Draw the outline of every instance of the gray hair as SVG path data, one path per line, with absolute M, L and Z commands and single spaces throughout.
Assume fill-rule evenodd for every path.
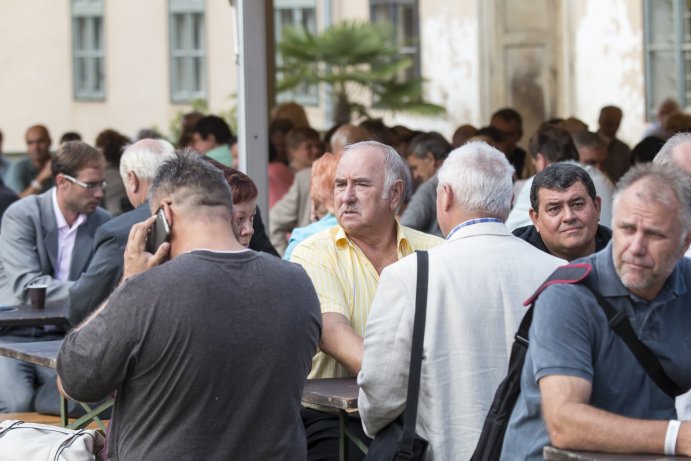
M 654 158 L 652 163 L 659 165 L 666 165 L 676 167 L 673 158 L 673 152 L 676 147 L 687 143 L 691 144 L 691 133 L 684 132 L 680 132 L 668 139 Z
M 669 196 L 667 192 L 671 191 L 679 205 L 681 214 L 680 218 L 684 231 L 684 238 L 686 233 L 691 232 L 691 176 L 670 165 L 663 165 L 651 163 L 643 163 L 633 167 L 618 181 L 613 197 L 613 209 L 616 213 L 622 193 L 636 182 L 648 178 L 655 182 L 656 186 L 647 190 L 647 199 L 652 199 L 669 205 Z
M 471 141 L 452 151 L 447 158 L 437 174 L 439 182 L 438 190 L 444 185 L 448 185 L 453 191 L 455 200 L 465 209 L 481 212 L 488 217 L 494 217 L 506 221 L 510 210 L 513 193 L 512 176 L 515 170 L 502 152 L 482 141 Z
M 192 149 L 176 150 L 172 157 L 162 163 L 152 181 L 148 194 L 149 203 L 154 204 L 154 199 L 162 194 L 172 196 L 176 205 L 183 207 L 193 213 L 214 207 L 222 210 L 222 217 L 232 220 L 232 195 L 230 187 L 222 172 L 210 163 L 203 160 L 199 154 Z
M 127 181 L 127 176 L 130 171 L 135 173 L 139 178 L 150 180 L 155 176 L 158 169 L 163 162 L 168 159 L 173 157 L 175 150 L 172 144 L 165 140 L 161 139 L 142 139 L 126 147 L 123 152 L 120 162 L 119 173 L 126 185 Z
M 405 192 L 406 180 L 405 169 L 407 168 L 406 164 L 394 148 L 385 144 L 375 141 L 363 141 L 347 146 L 344 154 L 359 148 L 372 148 L 380 150 L 384 155 L 384 170 L 385 178 L 382 196 L 385 199 L 389 197 L 396 182 L 401 181 L 403 185 L 403 189 Z

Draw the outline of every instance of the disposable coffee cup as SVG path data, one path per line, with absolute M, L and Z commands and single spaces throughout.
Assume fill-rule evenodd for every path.
M 45 302 L 47 286 L 42 284 L 33 284 L 28 286 L 28 290 L 32 308 L 37 309 L 45 309 Z

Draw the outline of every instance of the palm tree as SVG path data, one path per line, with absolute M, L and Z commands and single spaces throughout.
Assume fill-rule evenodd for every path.
M 422 97 L 422 79 L 415 79 L 400 83 L 396 78 L 400 71 L 412 65 L 412 61 L 400 54 L 398 47 L 392 44 L 390 28 L 386 26 L 360 22 L 344 21 L 333 25 L 320 34 L 314 35 L 304 28 L 293 28 L 285 30 L 278 47 L 282 60 L 280 68 L 281 77 L 277 85 L 279 92 L 291 89 L 305 83 L 310 84 L 324 83 L 331 86 L 335 100 L 334 123 L 349 123 L 352 114 L 367 115 L 367 107 L 352 100 L 353 93 L 364 90 L 371 92 L 378 108 L 415 113 L 428 116 L 438 116 L 445 112 L 444 108 L 424 101 Z

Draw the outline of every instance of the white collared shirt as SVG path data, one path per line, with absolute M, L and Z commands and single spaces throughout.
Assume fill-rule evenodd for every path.
M 58 229 L 58 242 L 57 265 L 55 269 L 54 277 L 59 280 L 65 281 L 69 279 L 73 251 L 79 226 L 84 223 L 86 219 L 86 215 L 82 213 L 79 214 L 72 227 L 69 226 L 58 204 L 56 190 L 55 186 L 52 190 L 52 200 L 54 212 Z

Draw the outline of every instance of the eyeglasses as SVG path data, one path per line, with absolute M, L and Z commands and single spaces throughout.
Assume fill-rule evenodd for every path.
M 109 183 L 107 181 L 93 182 L 84 182 L 73 177 L 69 175 L 63 173 L 62 176 L 66 179 L 75 184 L 85 189 L 86 190 L 91 191 L 96 188 L 100 187 L 101 189 L 105 189 Z

